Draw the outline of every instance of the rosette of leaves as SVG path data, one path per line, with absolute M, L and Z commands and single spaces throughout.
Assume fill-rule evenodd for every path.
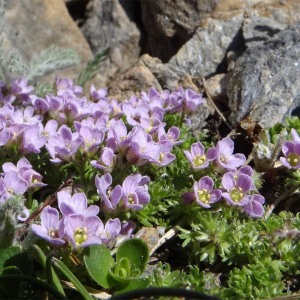
M 98 283 L 101 286 L 105 288 L 115 288 L 118 292 L 147 287 L 149 284 L 149 279 L 141 278 L 148 262 L 149 254 L 148 245 L 140 239 L 133 238 L 122 243 L 119 247 L 116 253 L 115 260 L 112 256 L 109 250 L 103 245 L 95 245 L 87 248 L 84 254 L 84 261 L 88 272 L 92 279 Z

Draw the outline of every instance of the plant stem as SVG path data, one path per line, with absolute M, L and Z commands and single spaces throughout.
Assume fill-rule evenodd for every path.
M 58 291 L 63 295 L 65 296 L 65 294 L 63 288 L 57 275 L 52 267 L 47 264 L 48 262 L 49 264 L 48 259 L 42 250 L 37 245 L 33 245 L 33 247 L 36 251 L 38 255 L 38 258 L 44 269 L 45 267 L 46 271 L 46 275 L 50 285 L 55 286 Z M 49 274 L 51 271 L 51 275 Z
M 82 295 L 85 300 L 94 300 L 93 298 L 81 283 L 77 278 L 69 269 L 63 262 L 55 258 L 53 258 L 52 262 L 55 268 L 56 268 L 64 274 L 73 284 L 76 288 L 78 292 Z
M 32 192 L 28 192 L 27 200 L 26 205 L 27 208 L 30 209 L 32 208 L 32 204 L 33 200 L 32 197 L 33 193 Z

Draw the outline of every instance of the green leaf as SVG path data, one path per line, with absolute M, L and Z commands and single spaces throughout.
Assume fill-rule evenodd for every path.
M 83 299 L 88 300 L 92 300 L 94 299 L 89 293 L 86 289 L 77 278 L 63 262 L 55 258 L 53 258 L 53 264 L 55 268 L 56 268 L 66 276 L 72 283 L 80 294 L 82 295 Z M 51 288 L 53 287 L 51 286 L 50 286 Z
M 105 48 L 107 49 L 102 50 L 94 56 L 94 58 L 88 62 L 87 66 L 82 70 L 78 77 L 76 81 L 78 85 L 82 86 L 86 85 L 84 84 L 91 79 L 96 75 L 99 68 L 101 64 L 107 57 L 109 53 L 110 48 Z
M 125 257 L 129 261 L 130 267 L 130 273 L 128 277 L 133 278 L 138 278 L 144 271 L 146 267 L 148 261 L 149 255 L 149 250 L 147 245 L 144 241 L 140 239 L 134 238 L 135 239 L 130 239 L 122 243 L 119 248 L 116 254 L 116 259 L 117 267 L 118 269 L 118 265 L 123 264 Z
M 142 278 L 138 279 L 132 279 L 126 287 L 120 290 L 118 290 L 118 293 L 120 293 L 132 290 L 146 288 L 149 286 L 150 282 L 150 278 Z
M 96 281 L 100 285 L 105 288 L 111 287 L 108 281 L 108 276 L 109 272 L 114 265 L 114 260 L 111 255 L 109 250 L 103 245 L 94 245 L 85 249 L 84 256 L 84 261 L 88 272 L 92 279 Z
M 75 65 L 79 63 L 81 59 L 77 53 L 75 49 L 69 48 L 65 49 L 57 46 L 52 46 L 47 49 L 37 54 L 34 54 L 30 62 L 30 71 L 26 77 L 30 82 L 34 82 L 38 78 L 54 71 L 65 68 Z
M 130 268 L 131 268 L 129 260 L 125 257 L 121 259 L 117 265 L 115 270 L 114 273 L 122 278 L 128 278 L 130 275 Z
M 5 264 L 3 265 L 6 267 L 11 266 L 15 266 L 19 268 L 22 273 L 22 274 L 31 275 L 32 273 L 33 267 L 33 263 L 29 256 L 27 252 L 20 252 L 22 253 L 18 253 L 6 260 Z
M 11 246 L 6 248 L 0 249 L 0 275 L 3 271 L 3 269 L 7 260 L 16 255 L 20 253 L 21 251 L 20 247 L 18 246 Z
M 55 92 L 54 86 L 44 82 L 40 82 L 35 86 L 34 93 L 35 95 L 39 97 L 44 97 L 48 94 L 54 94 Z
M 37 257 L 39 261 L 45 270 L 47 267 L 47 258 L 46 256 L 39 246 L 35 245 L 33 247 L 36 251 Z M 51 279 L 53 282 L 53 283 L 58 291 L 59 292 L 64 296 L 65 296 L 65 294 L 63 288 L 57 275 L 52 267 L 51 268 L 51 273 L 52 271 Z M 49 274 L 46 275 L 49 277 Z M 50 271 L 46 272 L 47 273 Z M 48 280 L 49 282 L 49 279 Z
M 5 282 L 0 282 L 0 286 L 1 294 L 5 295 L 5 298 L 1 297 L 1 299 L 19 299 L 20 295 L 20 289 L 22 284 L 21 282 L 17 282 L 13 280 Z M 15 266 L 10 266 L 5 268 L 4 267 L 2 274 L 0 275 L 22 274 L 22 273 L 19 268 L 18 268 Z

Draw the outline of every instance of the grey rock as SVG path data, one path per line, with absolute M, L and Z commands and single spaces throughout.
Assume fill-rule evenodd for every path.
M 101 86 L 105 86 L 117 72 L 122 72 L 134 64 L 138 60 L 141 50 L 139 45 L 140 37 L 140 32 L 135 23 L 130 20 L 125 11 L 118 0 L 91 0 L 87 6 L 86 19 L 81 29 L 84 35 L 89 43 L 94 54 L 105 48 L 110 47 L 110 53 L 108 58 L 102 65 L 100 71 L 101 75 L 97 77 L 98 84 Z
M 244 40 L 246 47 L 255 47 L 260 45 L 264 42 L 267 41 L 279 32 L 287 28 L 287 25 L 278 22 L 271 18 L 255 16 L 245 19 L 243 23 L 242 29 Z
M 145 0 L 141 1 L 142 19 L 147 35 L 147 39 L 146 52 L 153 56 L 160 58 L 164 62 L 168 61 L 186 41 L 190 39 L 196 29 L 204 19 L 203 15 L 211 11 L 215 7 L 217 0 L 163 0 Z
M 109 87 L 109 93 L 111 96 L 120 100 L 128 99 L 132 95 L 138 94 L 142 91 L 148 91 L 151 87 L 155 87 L 158 91 L 162 91 L 164 89 L 173 90 L 177 88 L 181 85 L 195 89 L 197 89 L 190 79 L 189 81 L 187 78 L 181 78 L 158 59 L 145 54 L 130 68 L 126 72 L 118 74 L 110 84 Z
M 229 120 L 233 124 L 249 115 L 263 126 L 268 127 L 283 121 L 285 117 L 290 115 L 300 104 L 300 21 L 287 29 L 279 32 L 272 38 L 258 46 L 249 48 L 236 62 L 234 73 L 229 82 L 227 92 L 229 100 L 229 106 L 232 112 Z
M 6 20 L 5 27 L 4 45 L 7 51 L 13 48 L 17 48 L 23 57 L 25 61 L 29 61 L 33 54 L 46 49 L 51 45 L 55 45 L 64 48 L 75 48 L 77 52 L 82 58 L 82 63 L 77 66 L 63 70 L 56 74 L 52 74 L 46 77 L 52 83 L 56 75 L 63 77 L 75 78 L 74 74 L 78 74 L 86 64 L 92 57 L 92 53 L 89 46 L 81 32 L 70 16 L 63 1 L 31 0 L 22 1 L 14 0 L 5 0 L 5 16 Z
M 218 67 L 222 63 L 227 51 L 240 47 L 240 45 L 235 43 L 235 38 L 238 34 L 242 24 L 243 18 L 242 14 L 240 14 L 227 21 L 211 19 L 209 19 L 206 26 L 198 29 L 190 40 L 178 51 L 176 55 L 172 57 L 168 64 L 169 67 L 177 73 L 181 75 L 186 73 L 192 76 L 198 77 L 199 76 L 208 76 L 215 73 Z

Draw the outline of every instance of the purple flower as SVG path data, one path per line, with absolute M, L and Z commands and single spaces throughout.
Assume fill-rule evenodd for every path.
M 26 103 L 30 100 L 30 96 L 29 95 L 34 89 L 34 87 L 32 86 L 27 86 L 27 81 L 25 78 L 21 78 L 19 79 L 15 79 L 17 80 L 12 79 L 11 84 L 11 93 L 16 96 L 17 96 L 17 99 L 20 99 L 20 103 L 22 104 Z
M 202 169 L 208 167 L 209 163 L 216 158 L 216 149 L 214 148 L 210 148 L 205 156 L 204 151 L 205 149 L 201 142 L 197 142 L 197 143 L 192 144 L 191 148 L 191 152 L 190 152 L 186 150 L 184 152 L 185 155 L 189 161 L 193 170 L 197 170 Z
M 236 171 L 231 171 L 235 178 L 235 180 L 241 175 L 243 175 L 241 174 L 247 175 L 251 178 L 252 184 L 250 190 L 255 190 L 255 184 L 254 184 L 252 179 L 252 175 L 254 171 L 253 170 L 250 166 L 245 166 L 240 168 Z
M 141 92 L 141 97 L 144 102 L 148 103 L 151 109 L 151 110 L 155 107 L 157 107 L 162 108 L 164 103 L 164 99 L 168 97 L 170 93 L 169 91 L 164 91 L 160 94 L 154 87 L 151 87 L 148 91 L 148 93 L 144 92 Z
M 282 151 L 285 156 L 286 157 L 280 157 L 280 160 L 283 166 L 287 167 L 287 168 L 295 170 L 300 168 L 300 138 L 296 130 L 292 128 L 291 132 L 292 140 L 294 141 L 288 141 L 284 143 L 282 147 Z
M 297 132 L 294 128 L 292 128 L 290 133 L 292 138 L 292 140 L 294 143 L 298 143 L 300 142 L 300 138 Z
M 242 154 L 232 154 L 234 149 L 234 142 L 229 138 L 224 138 L 216 144 L 216 157 L 215 162 L 217 166 L 218 167 L 224 170 L 236 170 L 236 168 L 242 165 L 246 162 L 246 157 Z
M 189 89 L 184 92 L 185 97 L 183 103 L 183 112 L 186 113 L 190 113 L 194 111 L 197 107 L 197 106 L 201 105 L 204 101 L 200 94 L 197 93 L 190 89 Z
M 22 135 L 24 131 L 24 125 L 16 124 L 11 124 L 8 129 L 10 131 L 9 136 L 10 134 L 10 139 L 5 143 L 6 147 L 11 147 L 15 145 L 18 145 L 22 137 Z
M 23 207 L 23 211 L 19 214 L 17 218 L 19 220 L 17 221 L 24 222 L 28 219 L 30 215 L 30 211 L 25 207 Z
M 88 216 L 86 217 L 82 215 L 78 214 L 73 214 L 68 216 L 65 223 L 65 232 L 66 236 L 74 248 L 91 246 L 97 244 L 102 244 L 102 240 L 98 235 L 98 229 L 102 222 L 97 216 Z
M 112 190 L 108 192 L 108 190 L 112 183 L 112 176 L 108 173 L 100 177 L 96 174 L 95 180 L 95 184 L 97 188 L 97 191 L 101 198 L 101 208 L 104 212 L 108 212 L 112 213 L 116 211 L 118 203 L 119 203 L 123 193 L 122 188 L 119 184 Z
M 195 200 L 195 198 L 194 193 L 190 192 L 185 192 L 187 193 L 183 193 L 181 197 L 182 203 L 186 205 L 191 205 Z
M 10 171 L 13 171 L 19 174 L 26 170 L 32 169 L 32 165 L 30 163 L 26 158 L 23 158 L 18 161 L 16 167 L 13 163 L 9 162 L 4 163 L 2 166 L 3 171 L 4 171 L 2 175 Z
M 51 136 L 55 135 L 58 127 L 58 124 L 56 120 L 52 119 L 48 121 L 44 128 L 42 132 L 42 133 L 48 140 Z
M 97 152 L 100 144 L 103 142 L 104 138 L 104 132 L 100 130 L 94 129 L 84 126 L 83 125 L 80 129 L 80 136 L 82 137 L 83 141 L 83 145 L 82 147 L 84 152 L 90 155 L 95 155 Z
M 34 96 L 33 95 L 31 101 L 36 113 L 43 115 L 47 112 L 48 112 L 50 107 L 48 101 L 45 99 Z
M 27 191 L 30 192 L 36 191 L 37 189 L 41 187 L 46 186 L 47 185 L 41 182 L 42 178 L 42 175 L 32 169 L 32 167 L 28 160 L 25 158 L 23 158 L 18 161 L 16 167 L 13 163 L 9 162 L 3 164 L 2 167 L 3 171 L 5 171 L 1 174 L 4 175 L 9 172 L 11 171 L 15 172 L 23 179 L 27 182 L 28 186 Z
M 183 140 L 177 141 L 177 140 L 179 137 L 180 133 L 180 129 L 174 126 L 173 126 L 169 129 L 167 133 L 165 131 L 165 127 L 164 129 L 165 123 L 161 123 L 161 124 L 158 128 L 158 139 L 160 143 L 164 142 L 165 141 L 171 142 L 173 146 L 182 144 L 183 142 Z
M 149 119 L 149 109 L 148 105 L 142 104 L 139 105 L 135 107 L 131 102 L 124 102 L 122 106 L 123 111 L 126 117 L 126 119 L 129 125 L 134 126 L 139 125 L 140 123 L 141 118 L 144 118 Z
M 121 232 L 121 223 L 119 219 L 117 218 L 115 219 L 109 219 L 104 226 L 102 222 L 100 224 L 97 231 L 97 235 L 99 235 L 101 239 L 103 244 L 107 245 L 109 248 L 113 248 L 115 241 L 116 236 Z
M 136 227 L 136 225 L 133 221 L 129 220 L 121 225 L 121 231 L 116 238 L 116 242 L 115 247 L 117 247 L 123 242 L 131 237 Z
M 112 111 L 111 113 L 111 117 L 121 117 L 119 116 L 123 115 L 122 108 L 121 110 L 121 105 L 116 99 L 112 99 L 110 103 Z
M 159 145 L 161 145 L 161 148 L 160 155 L 158 160 L 151 162 L 154 164 L 160 167 L 163 166 L 165 166 L 169 164 L 175 160 L 176 156 L 170 152 L 172 149 L 172 143 L 167 141 L 165 141 Z
M 82 93 L 82 87 L 78 86 L 73 86 L 73 80 L 65 78 L 59 79 L 61 78 L 57 78 L 56 81 L 57 93 L 58 95 L 62 95 L 66 92 L 68 92 L 76 96 L 80 96 Z
M 40 149 L 44 146 L 47 140 L 45 136 L 41 134 L 40 130 L 38 125 L 33 125 L 25 129 L 22 140 L 20 144 L 19 151 L 24 155 L 31 153 L 40 153 Z
M 247 193 L 251 190 L 252 184 L 251 176 L 250 178 L 248 175 L 242 174 L 235 178 L 234 174 L 230 173 L 232 172 L 228 172 L 223 175 L 222 179 L 222 183 L 223 187 L 229 192 L 224 192 L 223 191 L 222 196 L 229 204 L 234 205 L 243 206 L 247 204 L 248 204 L 252 197 L 251 195 L 247 195 Z
M 80 129 L 83 127 L 88 127 L 94 130 L 99 130 L 104 132 L 108 130 L 107 127 L 108 117 L 104 116 L 101 117 L 96 119 L 92 117 L 87 117 L 89 118 L 84 119 L 80 122 L 78 121 L 74 121 L 74 127 L 77 132 L 80 132 Z
M 102 116 L 103 115 L 110 115 L 112 111 L 112 108 L 110 104 L 106 98 L 102 98 L 104 99 L 99 99 L 98 102 L 93 104 L 93 116 L 96 118 L 98 118 Z
M 106 100 L 107 93 L 107 89 L 106 88 L 102 88 L 97 91 L 94 85 L 92 83 L 90 90 L 90 100 L 94 102 L 96 102 L 100 100 L 100 99 L 104 99 Z
M 123 208 L 126 210 L 127 209 L 131 209 L 138 210 L 142 209 L 144 205 L 148 204 L 150 201 L 150 196 L 148 192 L 148 188 L 147 184 L 150 180 L 148 176 L 143 176 L 140 174 L 134 174 L 136 175 L 131 175 L 125 178 L 123 182 L 122 187 L 123 192 L 122 197 Z
M 126 126 L 122 120 L 114 121 L 113 122 L 114 119 L 109 123 L 110 125 L 107 135 L 106 145 L 111 148 L 115 148 L 118 152 L 123 153 L 125 152 L 129 145 L 131 141 L 132 132 L 128 134 Z M 110 145 L 116 145 L 111 147 L 110 146 Z
M 51 206 L 46 206 L 43 210 L 41 214 L 41 225 L 32 224 L 32 231 L 37 235 L 41 237 L 47 241 L 52 245 L 56 246 L 63 245 L 66 243 L 62 238 L 62 235 L 60 231 L 60 226 L 59 215 L 58 211 L 54 208 L 49 207 Z
M 32 169 L 30 169 L 22 171 L 21 176 L 28 184 L 28 188 L 27 189 L 28 192 L 33 192 L 47 185 L 42 182 L 42 175 Z
M 11 119 L 13 123 L 17 124 L 34 125 L 39 124 L 42 120 L 42 116 L 38 115 L 34 115 L 34 108 L 31 106 L 27 106 L 23 111 L 19 109 L 18 109 L 11 115 Z
M 6 128 L 4 128 L 4 129 L 0 131 L 0 146 L 2 146 L 6 145 L 9 140 L 11 139 L 12 135 L 12 133 L 10 129 Z
M 71 161 L 75 159 L 75 155 L 77 151 L 83 140 L 82 139 L 78 132 L 72 133 L 71 129 L 65 125 L 62 125 L 58 131 L 56 135 L 51 136 L 48 140 L 46 147 L 48 151 L 52 158 L 53 159 L 49 160 L 55 163 L 59 163 L 63 161 Z
M 182 106 L 184 98 L 184 92 L 182 88 L 177 90 L 176 90 L 169 95 L 165 98 L 164 107 L 165 112 L 172 113 L 180 113 L 182 110 Z
M 94 216 L 98 215 L 99 211 L 99 207 L 95 205 L 91 205 L 87 208 L 87 199 L 85 194 L 83 193 L 75 193 L 72 197 L 69 192 L 63 191 L 61 191 L 57 193 L 58 203 L 59 208 L 63 216 L 67 216 L 73 214 L 80 214 L 86 217 L 90 216 Z
M 112 170 L 116 162 L 116 156 L 111 148 L 105 147 L 101 150 L 101 152 L 98 161 L 94 160 L 93 160 L 90 162 L 92 166 L 97 168 L 99 169 L 103 169 L 105 173 L 106 172 L 108 173 L 112 172 Z
M 125 154 L 128 161 L 133 164 L 139 166 L 144 165 L 150 161 L 150 162 L 158 160 L 160 155 L 161 149 L 161 145 L 152 141 L 152 137 L 144 131 L 143 127 L 137 126 L 133 128 L 130 146 L 127 149 Z
M 194 193 L 194 198 L 197 204 L 198 204 L 205 208 L 211 208 L 210 204 L 219 201 L 221 197 L 222 193 L 222 191 L 218 189 L 213 189 L 214 183 L 214 182 L 210 177 L 206 176 L 201 178 L 198 182 L 195 182 L 193 187 Z
M 263 196 L 259 194 L 254 194 L 251 199 L 247 204 L 243 206 L 243 211 L 247 213 L 251 216 L 255 218 L 258 218 L 262 217 L 264 213 L 264 209 L 262 204 L 266 201 L 265 200 Z
M 16 194 L 24 194 L 26 191 L 28 187 L 28 183 L 23 179 L 14 171 L 10 171 L 6 173 L 5 174 L 3 178 L 1 176 L 0 181 L 0 191 L 2 191 L 3 192 L 0 198 L 0 202 L 4 201 L 10 197 L 15 195 Z

